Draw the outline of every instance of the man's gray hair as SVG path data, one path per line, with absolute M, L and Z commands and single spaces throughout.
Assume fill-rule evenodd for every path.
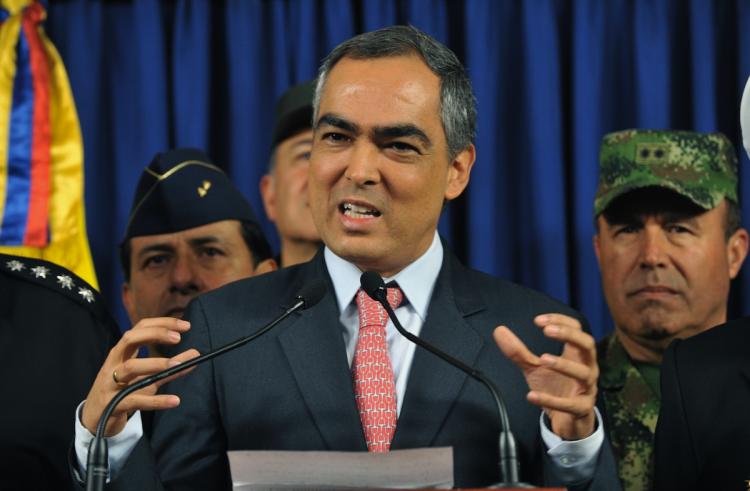
M 476 128 L 476 105 L 470 81 L 463 66 L 452 51 L 427 34 L 412 26 L 393 26 L 358 35 L 338 45 L 323 61 L 319 70 L 318 79 L 313 102 L 313 128 L 319 115 L 320 98 L 329 73 L 338 62 L 345 57 L 359 60 L 401 56 L 412 54 L 418 54 L 435 75 L 439 77 L 441 86 L 440 115 L 451 159 L 474 143 Z

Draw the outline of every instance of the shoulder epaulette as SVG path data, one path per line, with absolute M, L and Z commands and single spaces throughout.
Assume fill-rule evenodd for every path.
M 61 294 L 95 312 L 109 315 L 107 310 L 98 291 L 76 275 L 62 266 L 40 259 L 0 254 L 0 273 L 25 281 L 36 284 Z

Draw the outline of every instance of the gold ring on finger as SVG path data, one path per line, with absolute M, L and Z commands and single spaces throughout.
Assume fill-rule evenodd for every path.
M 112 375 L 112 377 L 114 381 L 118 387 L 123 387 L 128 386 L 128 383 L 121 381 L 118 378 L 116 370 L 113 370 Z

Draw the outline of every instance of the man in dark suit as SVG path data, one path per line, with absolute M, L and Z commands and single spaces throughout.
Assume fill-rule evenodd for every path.
M 122 356 L 146 341 L 182 337 L 181 346 L 204 352 L 257 328 L 279 314 L 278 306 L 289 302 L 302 286 L 321 278 L 328 290 L 322 301 L 252 344 L 170 384 L 167 394 L 126 399 L 108 424 L 106 433 L 116 440 L 135 438 L 110 464 L 111 489 L 229 488 L 227 449 L 370 450 L 453 445 L 455 482 L 457 486 L 485 485 L 497 480 L 497 420 L 493 401 L 480 386 L 430 354 L 416 349 L 381 322 L 378 334 L 369 329 L 384 317 L 358 288 L 360 272 L 370 270 L 396 282 L 394 309 L 408 329 L 485 372 L 500 386 L 508 402 L 519 449 L 523 480 L 604 490 L 620 488 L 595 407 L 597 371 L 594 343 L 569 308 L 536 292 L 466 269 L 447 251 L 435 232 L 444 203 L 459 196 L 467 186 L 474 159 L 475 108 L 469 80 L 454 54 L 427 35 L 411 27 L 398 26 L 358 36 L 340 45 L 325 59 L 318 79 L 309 190 L 313 217 L 326 247 L 310 262 L 210 292 L 192 302 L 186 316 L 191 324 L 159 324 L 118 344 L 104 366 L 116 370 L 124 383 L 195 354 L 187 350 L 174 358 L 141 363 Z M 83 422 L 90 430 L 115 388 L 111 380 L 98 379 L 84 408 Z M 126 417 L 133 409 L 174 408 L 156 416 L 151 444 L 131 431 L 134 423 Z M 382 369 L 372 378 L 384 392 L 371 393 L 358 373 Z
M 120 338 L 120 332 L 95 289 L 66 269 L 46 261 L 0 254 L 0 382 L 0 390 L 4 396 L 0 409 L 0 490 L 49 490 L 70 488 L 71 481 L 67 466 L 67 454 L 73 434 L 70 415 L 85 395 L 109 351 Z
M 750 490 L 750 428 L 746 408 L 750 407 L 750 318 L 730 322 L 688 339 L 673 342 L 665 353 L 661 373 L 661 405 L 655 440 L 655 490 Z M 750 155 L 750 80 L 747 81 L 741 105 L 741 120 L 745 147 Z

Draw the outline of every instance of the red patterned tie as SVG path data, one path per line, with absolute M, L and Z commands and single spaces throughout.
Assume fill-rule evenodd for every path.
M 366 439 L 369 452 L 385 452 L 389 451 L 392 438 L 396 428 L 397 414 L 396 395 L 393 370 L 387 348 L 385 327 L 389 318 L 382 305 L 368 296 L 361 288 L 356 296 L 360 322 L 360 329 L 352 364 L 354 383 L 355 397 Z M 387 299 L 394 310 L 402 302 L 403 294 L 397 286 L 387 290 Z

